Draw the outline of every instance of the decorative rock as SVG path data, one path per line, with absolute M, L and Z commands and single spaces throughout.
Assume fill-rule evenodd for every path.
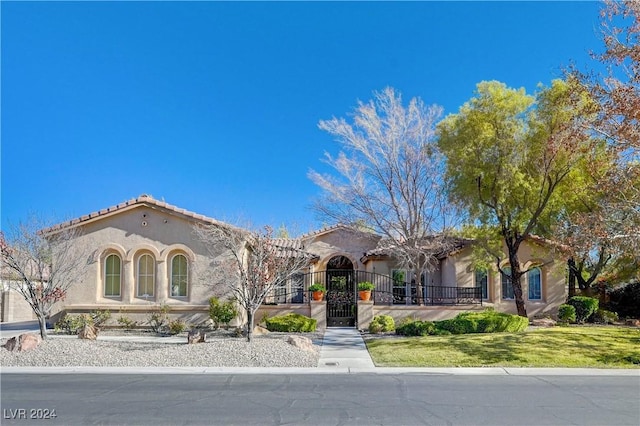
M 293 346 L 305 351 L 312 352 L 316 352 L 312 342 L 309 338 L 301 336 L 289 336 L 286 342 Z
M 254 335 L 265 335 L 270 333 L 269 330 L 261 326 L 255 326 L 253 332 Z
M 640 327 L 640 319 L 627 319 L 625 322 L 626 325 L 631 326 Z
M 206 332 L 203 330 L 190 330 L 188 334 L 188 339 L 187 343 L 189 344 L 204 343 L 206 342 Z
M 78 334 L 78 338 L 80 339 L 91 340 L 96 340 L 97 338 L 98 330 L 95 326 L 87 324 L 81 328 Z
M 531 324 L 532 326 L 545 327 L 553 327 L 557 324 L 555 320 L 548 318 L 539 318 L 537 319 L 532 319 Z
M 26 333 L 9 339 L 4 346 L 8 350 L 14 352 L 21 352 L 31 350 L 37 348 L 42 341 L 41 336 L 31 333 Z

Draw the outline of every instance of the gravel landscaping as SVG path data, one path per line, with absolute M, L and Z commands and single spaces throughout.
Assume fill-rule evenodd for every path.
M 255 336 L 251 345 L 243 338 L 217 334 L 208 336 L 206 343 L 186 344 L 186 334 L 183 339 L 169 338 L 146 339 L 154 342 L 118 340 L 117 335 L 108 335 L 109 341 L 101 334 L 96 341 L 78 339 L 73 336 L 51 336 L 36 349 L 19 353 L 0 348 L 0 366 L 5 367 L 13 366 L 62 367 L 90 366 L 97 367 L 317 367 L 322 333 L 304 333 L 300 335 L 310 338 L 314 343 L 315 352 L 304 351 L 286 342 L 291 333 L 271 333 L 267 335 Z M 1 339 L 0 345 L 4 345 L 7 339 Z

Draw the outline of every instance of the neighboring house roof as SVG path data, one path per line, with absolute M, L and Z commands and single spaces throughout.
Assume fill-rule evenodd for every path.
M 138 197 L 124 202 L 114 206 L 84 215 L 78 218 L 67 221 L 42 230 L 43 233 L 48 234 L 70 227 L 78 226 L 111 216 L 115 214 L 142 206 L 146 206 L 152 208 L 159 208 L 169 213 L 179 215 L 186 218 L 205 223 L 232 226 L 227 224 L 206 216 L 192 212 L 153 198 L 149 195 L 143 194 Z

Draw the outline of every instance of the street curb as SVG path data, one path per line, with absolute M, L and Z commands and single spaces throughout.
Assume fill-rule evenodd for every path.
M 416 368 L 394 367 L 362 368 L 311 368 L 277 367 L 270 368 L 260 367 L 82 367 L 4 367 L 0 368 L 0 374 L 146 374 L 150 375 L 165 374 L 197 374 L 220 375 L 236 374 L 285 375 L 367 374 L 386 375 L 411 374 L 438 375 L 455 375 L 512 376 L 617 376 L 640 377 L 640 369 L 600 369 L 578 368 L 507 368 L 499 367 L 477 368 Z

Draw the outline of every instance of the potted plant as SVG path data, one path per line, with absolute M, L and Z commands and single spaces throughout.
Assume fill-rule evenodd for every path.
M 366 301 L 370 300 L 371 295 L 371 291 L 375 289 L 375 285 L 374 284 L 370 282 L 365 281 L 363 282 L 358 283 L 358 288 L 360 300 Z
M 312 293 L 312 297 L 314 301 L 321 301 L 323 298 L 324 293 L 326 289 L 325 288 L 322 284 L 318 283 L 313 283 L 309 288 L 309 289 Z

